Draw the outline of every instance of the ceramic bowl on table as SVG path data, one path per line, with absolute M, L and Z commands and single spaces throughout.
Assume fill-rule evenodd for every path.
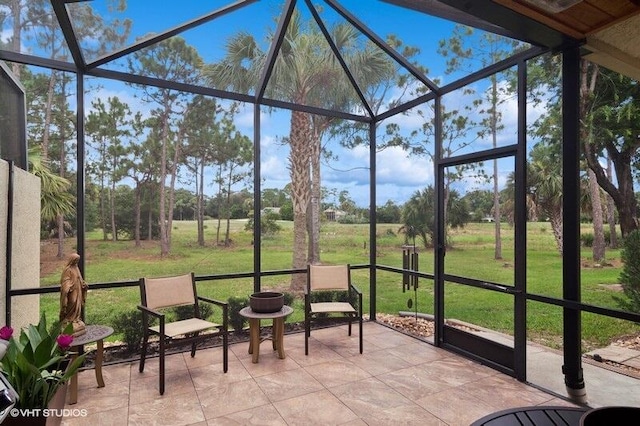
M 250 296 L 249 305 L 254 312 L 261 313 L 272 313 L 281 310 L 284 304 L 284 293 L 266 291 L 254 293 Z

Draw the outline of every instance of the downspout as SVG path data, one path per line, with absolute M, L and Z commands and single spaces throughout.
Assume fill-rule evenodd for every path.
M 86 169 L 84 136 L 85 130 L 84 79 L 84 73 L 78 72 L 77 77 L 77 93 L 76 97 L 77 107 L 77 135 L 76 139 L 77 145 L 77 177 L 77 219 L 76 223 L 77 235 L 77 252 L 80 256 L 80 258 L 78 266 L 83 277 L 86 279 L 85 261 L 86 255 L 85 240 L 86 236 L 85 211 L 85 195 L 86 191 L 85 184 L 85 177 Z
M 7 195 L 7 219 L 6 242 L 6 264 L 5 297 L 6 301 L 5 306 L 5 323 L 7 326 L 11 326 L 11 305 L 12 271 L 12 239 L 13 219 L 14 181 L 14 165 L 13 161 L 8 161 L 8 168 Z
M 515 281 L 514 310 L 515 314 L 514 323 L 515 327 L 514 334 L 514 371 L 516 379 L 525 382 L 527 373 L 527 302 L 526 298 L 527 290 L 527 255 L 526 251 L 527 239 L 526 185 L 527 139 L 527 123 L 526 119 L 527 107 L 527 61 L 520 61 L 517 68 L 518 76 L 518 134 L 517 151 L 515 161 L 515 210 L 514 231 L 515 259 L 514 277 Z
M 563 51 L 562 62 L 562 109 L 563 131 L 562 137 L 563 175 L 563 297 L 564 301 L 581 302 L 580 241 L 580 197 L 579 176 L 580 172 L 579 113 L 579 94 L 580 56 L 578 47 L 571 47 Z M 564 307 L 563 312 L 563 362 L 562 371 L 565 376 L 565 386 L 570 399 L 579 403 L 585 403 L 587 398 L 582 366 L 581 341 L 581 309 Z
M 260 214 L 261 206 L 261 189 L 260 174 L 261 176 L 260 161 L 261 153 L 260 144 L 261 132 L 260 109 L 260 104 L 255 102 L 254 107 L 254 172 L 254 206 L 253 219 L 254 225 L 253 229 L 254 277 L 254 292 L 261 292 L 261 218 Z
M 376 186 L 376 128 L 377 122 L 374 120 L 369 123 L 370 159 L 370 216 L 369 220 L 370 224 L 369 230 L 370 250 L 369 260 L 370 280 L 370 319 L 375 321 L 377 308 L 376 303 L 377 292 L 376 288 L 377 268 L 376 270 L 377 252 L 376 228 L 377 224 L 376 203 L 376 195 L 377 191 Z
M 444 326 L 444 258 L 446 254 L 446 242 L 445 235 L 444 210 L 446 207 L 443 203 L 444 196 L 443 192 L 444 180 L 444 173 L 441 166 L 442 154 L 442 98 L 439 94 L 434 101 L 434 127 L 435 133 L 434 144 L 434 150 L 435 204 L 436 208 L 434 222 L 436 231 L 434 244 L 436 252 L 434 258 L 434 307 L 435 319 L 434 344 L 439 347 L 443 344 Z
M 80 256 L 78 266 L 82 277 L 86 280 L 87 278 L 85 266 L 86 250 L 86 245 L 85 198 L 86 191 L 85 182 L 86 165 L 85 156 L 85 145 L 84 141 L 85 127 L 84 83 L 84 73 L 78 72 L 76 76 L 77 91 L 76 98 L 77 105 L 76 120 L 77 131 L 76 140 L 77 164 L 76 182 L 77 186 L 76 195 L 76 208 L 77 252 Z M 81 319 L 86 322 L 85 307 L 83 304 L 81 311 Z

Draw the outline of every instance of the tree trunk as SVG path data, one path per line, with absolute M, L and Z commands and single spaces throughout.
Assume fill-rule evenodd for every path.
M 216 235 L 216 245 L 220 245 L 221 218 L 223 213 L 222 196 L 223 189 L 222 184 L 222 166 L 219 166 L 217 174 L 217 181 L 219 186 L 217 198 L 218 204 L 218 209 Z
M 100 197 L 100 217 L 101 225 L 103 232 L 103 241 L 107 241 L 108 240 L 106 219 L 105 194 L 105 189 L 103 184 L 101 184 Z
M 311 196 L 309 208 L 309 240 L 308 261 L 313 264 L 320 263 L 320 250 L 321 202 L 322 198 L 321 185 L 321 165 L 320 160 L 322 147 L 321 144 L 322 134 L 327 124 L 325 119 L 313 116 L 313 130 L 309 132 L 312 136 L 311 143 Z
M 605 247 L 604 228 L 602 206 L 600 194 L 600 187 L 598 186 L 595 174 L 591 169 L 588 169 L 588 180 L 591 202 L 592 214 L 594 237 L 592 249 L 592 255 L 594 263 L 601 264 L 605 261 Z
M 147 240 L 152 242 L 153 238 L 153 211 L 152 207 L 153 195 L 153 190 L 152 185 L 148 185 L 152 187 L 151 188 L 148 195 L 148 215 L 147 219 L 148 223 L 148 231 Z
M 445 177 L 445 187 L 443 191 L 443 201 L 444 205 L 443 222 L 442 226 L 444 226 L 444 241 L 441 242 L 445 247 L 448 246 L 449 241 L 448 240 L 448 223 L 449 211 L 450 185 L 450 181 L 448 177 Z M 432 239 L 436 236 L 432 235 Z
M 50 129 L 52 118 L 52 108 L 54 93 L 54 88 L 57 76 L 57 72 L 53 69 L 50 76 L 49 83 L 47 91 L 47 101 L 45 107 L 45 120 L 43 130 L 43 136 L 41 145 L 42 159 L 44 160 L 48 160 L 48 155 L 50 135 Z
M 113 242 L 117 241 L 117 231 L 115 214 L 116 204 L 115 197 L 116 199 L 116 187 L 115 182 L 116 181 L 112 180 L 111 192 L 110 201 L 110 214 L 111 224 L 112 238 L 111 238 Z
M 21 37 L 22 23 L 22 6 L 20 0 L 11 0 L 10 7 L 11 11 L 9 15 L 13 17 L 12 40 L 12 50 L 15 52 L 22 52 L 21 45 L 22 41 Z M 18 80 L 20 80 L 21 72 L 21 67 L 19 63 L 14 62 L 12 65 L 12 71 Z
M 291 118 L 290 145 L 290 158 L 291 194 L 293 206 L 294 226 L 294 239 L 292 261 L 292 268 L 297 269 L 305 269 L 307 262 L 307 246 L 306 242 L 307 234 L 307 210 L 310 199 L 310 136 L 310 116 L 306 113 L 293 110 Z M 303 291 L 307 278 L 302 274 L 293 274 L 290 286 L 292 291 Z
M 559 253 L 562 257 L 563 253 L 563 236 L 562 232 L 563 228 L 562 211 L 556 212 L 551 212 L 547 211 L 549 219 Z
M 312 175 L 310 212 L 311 214 L 309 236 L 309 250 L 308 255 L 309 259 L 309 263 L 321 263 L 320 236 L 320 232 L 322 216 L 321 208 L 322 204 L 321 171 L 322 139 L 323 135 L 326 130 L 335 119 L 324 116 L 312 115 L 311 120 L 312 127 L 310 131 L 312 137 L 311 170 Z
M 140 183 L 136 181 L 136 185 L 134 191 L 135 198 L 134 205 L 134 238 L 136 247 L 140 247 L 141 243 L 140 239 L 141 239 L 140 231 L 141 221 L 141 192 Z
M 607 216 L 607 220 L 609 227 L 610 232 L 609 245 L 611 249 L 618 249 L 618 243 L 616 227 L 615 210 L 615 204 L 613 198 L 607 194 L 606 196 Z M 612 180 L 612 163 L 610 158 L 607 158 L 607 175 L 610 181 Z
M 197 203 L 196 207 L 197 211 L 198 244 L 199 246 L 203 247 L 205 246 L 204 229 L 204 200 L 203 193 L 204 187 L 203 183 L 204 179 L 204 159 L 202 159 L 199 169 L 200 169 L 199 174 L 196 170 L 196 185 L 198 186 Z
M 498 163 L 497 159 L 493 159 L 493 207 L 494 229 L 494 238 L 495 242 L 494 255 L 494 260 L 502 260 L 501 219 L 499 185 L 498 178 Z M 492 140 L 492 146 L 495 150 L 497 146 L 498 116 L 497 108 L 498 100 L 497 78 L 494 74 L 491 78 L 492 84 L 490 118 L 490 128 Z
M 588 175 L 589 194 L 591 201 L 592 216 L 594 235 L 592 250 L 592 255 L 594 263 L 603 263 L 605 256 L 605 248 L 602 207 L 599 189 L 596 176 L 593 170 L 589 168 Z M 598 66 L 594 64 L 591 68 L 591 75 L 589 75 L 590 66 L 588 62 L 583 60 L 581 64 L 580 87 L 580 116 L 583 122 L 589 113 L 589 101 L 594 91 L 599 72 Z M 594 141 L 591 133 L 587 126 L 582 124 L 580 128 L 580 136 L 582 148 L 587 158 L 593 149 L 592 145 Z
M 57 215 L 56 221 L 57 223 L 57 247 L 58 245 L 57 254 L 57 258 L 61 260 L 64 256 L 64 242 L 65 234 L 64 223 L 64 219 L 63 215 Z
M 230 244 L 230 228 L 231 206 L 231 190 L 233 171 L 233 165 L 229 165 L 229 175 L 227 184 L 226 207 L 226 223 L 225 240 L 224 244 L 227 248 Z
M 188 106 L 182 113 L 183 120 L 180 125 L 179 130 L 176 136 L 174 151 L 174 155 L 172 160 L 172 164 L 169 169 L 170 175 L 169 195 L 167 217 L 167 232 L 166 237 L 167 249 L 167 253 L 170 251 L 172 238 L 172 226 L 175 203 L 175 188 L 177 179 L 177 175 L 179 167 L 179 163 L 182 153 L 182 141 L 184 138 L 184 124 L 189 113 Z M 169 115 L 167 110 L 167 123 Z
M 64 220 L 64 216 L 60 214 L 57 217 L 58 236 L 57 241 L 58 248 L 57 253 L 57 258 L 60 259 L 64 258 L 64 241 L 65 237 Z M 60 168 L 59 174 L 63 179 L 65 176 L 66 165 L 65 156 L 65 147 L 64 143 L 66 136 L 64 130 L 64 125 L 61 128 L 61 143 L 59 156 Z
M 622 238 L 638 228 L 636 216 L 636 210 L 637 204 L 633 184 L 634 180 L 631 168 L 632 158 L 640 145 L 640 140 L 636 139 L 633 143 L 625 143 L 624 149 L 618 151 L 615 145 L 609 140 L 604 143 L 609 158 L 614 164 L 618 188 L 612 183 L 600 162 L 599 154 L 590 143 L 583 139 L 582 146 L 588 166 L 595 174 L 598 183 L 613 199 L 618 211 Z M 598 66 L 583 60 L 581 67 L 581 96 L 580 113 L 583 118 L 587 111 L 586 101 L 593 92 L 599 71 Z M 591 76 L 589 79 L 589 67 L 592 67 Z
M 160 185 L 159 204 L 159 216 L 160 238 L 160 254 L 162 258 L 168 255 L 170 251 L 170 247 L 168 237 L 168 232 L 166 218 L 166 197 L 165 184 L 167 173 L 167 154 L 169 139 L 169 108 L 166 104 L 163 118 L 163 122 L 160 172 L 159 181 Z
M 498 167 L 497 160 L 495 159 L 493 160 L 494 166 L 493 181 L 493 199 L 494 221 L 494 234 L 495 244 L 494 259 L 498 260 L 502 259 L 501 221 L 500 202 L 500 197 L 498 179 Z
M 181 153 L 181 145 L 180 143 L 182 136 L 179 132 L 177 139 L 176 144 L 174 151 L 173 163 L 170 169 L 169 201 L 168 205 L 167 220 L 167 243 L 170 250 L 171 245 L 172 235 L 172 226 L 175 203 L 175 186 L 177 178 L 178 167 L 178 163 Z
M 618 211 L 621 233 L 623 238 L 638 228 L 636 217 L 636 211 L 637 203 L 633 186 L 634 181 L 631 166 L 631 152 L 635 152 L 635 147 L 630 147 L 619 153 L 614 147 L 608 145 L 607 151 L 614 164 L 616 179 L 619 187 L 615 187 L 609 179 L 592 148 L 588 144 L 584 144 L 585 150 L 585 156 L 590 169 L 594 172 L 598 183 L 612 198 Z

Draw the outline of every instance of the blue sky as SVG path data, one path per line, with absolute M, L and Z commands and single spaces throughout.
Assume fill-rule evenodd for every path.
M 446 75 L 444 59 L 437 53 L 438 42 L 451 36 L 454 24 L 380 1 L 342 0 L 341 4 L 383 39 L 392 33 L 407 45 L 418 47 L 421 52 L 415 59 L 429 70 L 428 78 L 442 82 L 452 82 L 457 76 Z M 264 42 L 275 26 L 275 18 L 283 2 L 278 0 L 263 0 L 181 34 L 189 45 L 196 47 L 205 62 L 215 62 L 225 55 L 225 44 L 229 37 L 241 31 L 249 32 L 256 40 Z M 129 17 L 133 23 L 130 43 L 147 34 L 161 32 L 231 3 L 231 0 L 180 0 L 157 0 L 152 3 L 139 0 L 129 0 L 125 13 L 108 12 L 109 0 L 95 0 L 88 3 L 70 4 L 70 8 L 87 4 L 104 13 L 105 19 Z M 432 164 L 427 157 L 412 157 L 399 149 L 388 149 L 379 153 L 377 159 L 377 204 L 382 205 L 389 199 L 401 205 L 416 191 L 433 182 Z M 328 189 L 339 191 L 348 190 L 352 199 L 360 206 L 369 206 L 369 150 L 364 146 L 349 150 L 342 148 L 338 140 L 330 140 L 325 143 L 337 159 L 322 167 L 322 185 Z M 287 167 L 288 147 L 280 142 L 289 134 L 290 111 L 270 111 L 263 107 L 261 138 L 262 188 L 282 188 L 290 181 Z M 133 95 L 131 88 L 116 82 L 100 81 L 101 87 L 88 93 L 85 103 L 88 107 L 96 96 L 105 99 L 115 95 L 130 105 L 132 109 L 147 113 L 157 105 L 146 105 Z M 424 120 L 418 108 L 388 120 L 399 124 L 406 134 L 420 128 Z M 236 118 L 236 126 L 246 135 L 253 139 L 253 107 L 245 104 Z M 515 101 L 504 104 L 505 129 L 502 134 L 507 141 L 514 139 Z M 470 100 L 461 94 L 451 94 L 444 100 L 448 108 L 459 108 Z M 342 19 L 326 4 L 320 12 L 330 22 Z M 124 68 L 126 61 L 122 59 L 104 67 L 120 70 Z M 309 16 L 305 2 L 301 0 L 297 2 L 303 16 Z M 486 148 L 486 141 L 475 141 L 476 150 Z M 481 185 L 470 176 L 467 183 L 470 187 Z M 474 87 L 479 93 L 484 89 L 481 84 Z M 384 134 L 384 127 L 379 127 L 379 135 Z M 211 184 L 210 196 L 216 190 Z M 500 180 L 506 181 L 506 173 Z M 429 114 L 426 106 L 422 109 Z M 399 95 L 393 92 L 390 97 Z

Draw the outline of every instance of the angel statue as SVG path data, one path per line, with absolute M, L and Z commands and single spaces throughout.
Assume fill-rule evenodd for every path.
M 60 281 L 60 313 L 59 317 L 62 328 L 65 328 L 69 323 L 73 324 L 73 335 L 77 337 L 85 333 L 85 325 L 81 318 L 83 308 L 86 300 L 87 290 L 87 285 L 82 276 L 79 269 L 78 264 L 80 257 L 77 253 L 70 254 L 70 256 L 62 273 Z

